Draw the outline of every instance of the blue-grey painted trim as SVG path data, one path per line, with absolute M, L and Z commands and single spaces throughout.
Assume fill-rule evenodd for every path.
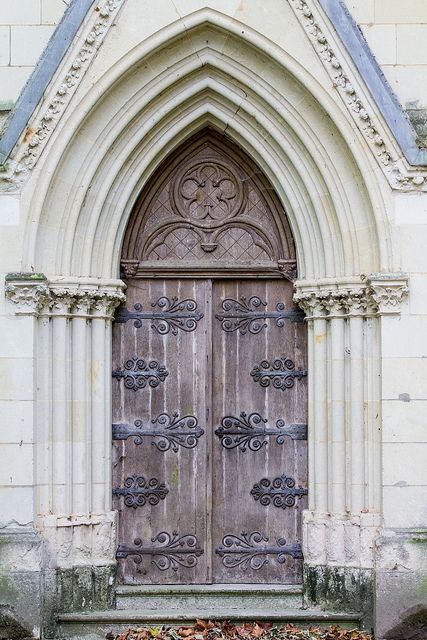
M 342 0 L 318 0 L 341 39 L 376 103 L 409 163 L 416 166 L 427 166 L 427 151 L 419 148 L 415 141 L 415 133 L 398 99 L 391 89 L 359 28 Z
M 31 116 L 42 97 L 69 46 L 73 40 L 93 1 L 94 0 L 71 0 L 61 20 L 57 26 L 44 51 L 22 91 L 10 116 L 0 142 L 0 165 L 5 162 L 24 130 Z
M 417 166 L 427 166 L 427 150 L 419 149 L 415 141 L 415 133 L 402 107 L 385 78 L 360 30 L 344 4 L 343 0 L 319 0 L 320 4 L 333 25 L 366 84 L 372 96 L 410 164 Z M 31 116 L 59 65 L 89 9 L 94 0 L 71 0 L 71 1 L 40 59 L 19 97 L 6 126 L 0 142 L 0 165 L 5 162 L 24 130 Z

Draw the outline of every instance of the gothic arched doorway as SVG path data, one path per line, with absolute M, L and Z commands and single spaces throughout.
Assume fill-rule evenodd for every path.
M 296 264 L 293 238 L 281 204 L 258 167 L 226 138 L 208 130 L 194 136 L 161 165 L 137 201 L 125 237 L 122 254 L 122 268 L 127 287 L 127 303 L 116 312 L 113 337 L 113 496 L 119 515 L 119 580 L 126 584 L 152 584 L 261 583 L 293 584 L 302 582 L 301 513 L 306 506 L 307 482 L 307 391 L 306 332 L 301 311 L 293 305 L 292 298 Z

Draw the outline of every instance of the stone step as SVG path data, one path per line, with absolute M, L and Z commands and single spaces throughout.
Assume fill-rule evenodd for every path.
M 304 629 L 314 625 L 325 627 L 332 625 L 339 625 L 348 629 L 360 628 L 360 615 L 321 611 L 316 609 L 278 609 L 274 613 L 263 610 L 249 609 L 228 609 L 222 608 L 217 611 L 206 611 L 201 609 L 177 611 L 164 609 L 156 612 L 152 610 L 111 610 L 100 612 L 76 613 L 58 615 L 58 637 L 62 639 L 77 640 L 97 640 L 101 638 L 105 639 L 106 634 L 111 632 L 117 634 L 129 628 L 137 628 L 141 626 L 156 626 L 164 624 L 172 626 L 176 626 L 194 623 L 198 619 L 207 619 L 241 621 L 248 620 L 267 621 L 276 624 L 294 623 Z
M 119 586 L 116 591 L 116 609 L 121 610 L 129 609 L 149 611 L 157 611 L 165 608 L 169 611 L 202 610 L 211 612 L 219 610 L 223 607 L 229 610 L 241 610 L 244 602 L 244 609 L 252 609 L 274 612 L 281 609 L 299 609 L 302 605 L 302 587 L 298 585 L 262 585 L 258 586 L 250 585 L 216 585 L 158 585 Z

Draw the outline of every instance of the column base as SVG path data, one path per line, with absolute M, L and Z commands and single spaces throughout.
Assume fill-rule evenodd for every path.
M 304 565 L 304 597 L 306 606 L 318 606 L 329 611 L 350 612 L 359 613 L 364 629 L 371 630 L 373 623 L 374 593 L 374 578 L 372 569 L 364 569 L 356 567 L 347 567 L 320 565 Z

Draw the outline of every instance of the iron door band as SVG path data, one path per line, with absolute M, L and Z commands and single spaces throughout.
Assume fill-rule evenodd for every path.
M 193 568 L 197 565 L 198 559 L 204 552 L 199 545 L 197 538 L 194 534 L 188 534 L 180 535 L 176 530 L 171 533 L 163 531 L 152 538 L 148 544 L 144 544 L 141 538 L 135 538 L 133 545 L 128 545 L 124 543 L 119 543 L 116 554 L 116 559 L 125 559 L 129 557 L 133 558 L 135 564 L 138 565 L 138 573 L 147 574 L 147 568 L 143 566 L 143 559 L 147 556 L 151 556 L 151 563 L 161 571 L 165 571 L 169 569 L 177 571 L 179 567 L 188 568 Z
M 267 327 L 267 320 L 274 320 L 277 327 L 281 328 L 285 326 L 285 321 L 300 322 L 304 321 L 304 314 L 298 307 L 294 307 L 287 309 L 283 302 L 278 302 L 275 306 L 275 311 L 266 311 L 267 301 L 263 301 L 259 296 L 254 295 L 249 298 L 242 296 L 239 300 L 227 298 L 222 301 L 222 312 L 215 315 L 215 318 L 220 321 L 222 330 L 228 333 L 238 331 L 243 335 L 249 332 L 251 334 L 259 334 L 263 329 Z
M 299 542 L 288 544 L 284 538 L 278 538 L 275 544 L 269 543 L 269 538 L 258 531 L 254 531 L 250 533 L 242 532 L 240 536 L 233 534 L 228 534 L 223 537 L 221 546 L 215 549 L 215 553 L 221 557 L 223 565 L 230 570 L 238 567 L 244 571 L 249 569 L 256 570 L 260 570 L 272 559 L 280 564 L 284 564 L 288 555 L 294 559 L 302 559 L 303 557 L 301 544 Z
M 267 445 L 267 440 L 274 437 L 278 445 L 283 445 L 286 437 L 296 440 L 307 440 L 307 424 L 292 424 L 286 425 L 283 419 L 277 419 L 275 426 L 267 426 L 267 419 L 262 417 L 259 413 L 255 412 L 249 414 L 242 412 L 239 417 L 231 416 L 224 416 L 221 421 L 221 426 L 216 429 L 215 433 L 219 438 L 223 447 L 227 449 L 233 449 L 238 448 L 243 452 L 250 450 L 255 452 Z
M 154 302 L 150 304 L 153 310 L 143 311 L 143 307 L 141 303 L 134 304 L 134 310 L 130 310 L 123 306 L 119 307 L 114 318 L 114 322 L 118 324 L 126 324 L 130 319 L 134 321 L 134 327 L 138 328 L 142 327 L 143 321 L 148 320 L 152 321 L 151 327 L 157 331 L 160 335 L 165 335 L 170 332 L 176 336 L 179 331 L 192 332 L 197 328 L 197 324 L 205 315 L 198 310 L 196 301 L 189 298 L 181 301 L 176 297 L 169 298 L 165 296 L 161 296 Z
M 204 429 L 199 426 L 197 418 L 189 415 L 180 417 L 176 411 L 171 415 L 164 413 L 160 414 L 157 418 L 152 419 L 151 424 L 144 426 L 143 421 L 139 419 L 135 420 L 134 425 L 126 423 L 113 423 L 112 428 L 113 440 L 126 440 L 130 437 L 134 437 L 134 445 L 140 445 L 143 443 L 143 438 L 152 438 L 151 442 L 160 452 L 165 452 L 171 449 L 175 452 L 178 452 L 179 448 L 191 449 L 197 446 L 199 438 L 204 434 Z
M 144 507 L 147 503 L 151 506 L 157 506 L 161 500 L 164 500 L 169 492 L 169 490 L 165 483 L 160 481 L 156 478 L 147 479 L 142 475 L 135 474 L 125 479 L 123 486 L 115 487 L 112 492 L 114 496 L 123 497 L 125 506 L 131 508 Z

